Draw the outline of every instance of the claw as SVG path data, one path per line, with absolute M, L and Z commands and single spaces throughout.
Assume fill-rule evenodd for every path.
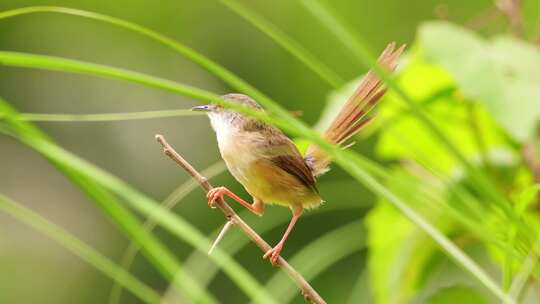
M 280 255 L 280 253 L 283 248 L 283 244 L 279 243 L 276 246 L 269 250 L 263 255 L 263 259 L 269 258 L 269 259 L 273 266 L 278 266 L 278 259 Z
M 219 199 L 223 199 L 223 197 L 226 192 L 226 188 L 224 187 L 217 187 L 208 191 L 207 196 L 208 202 L 208 206 L 211 208 L 216 208 L 215 206 L 215 202 Z

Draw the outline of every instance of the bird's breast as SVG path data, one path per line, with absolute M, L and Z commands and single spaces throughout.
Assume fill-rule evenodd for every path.
M 218 132 L 217 137 L 219 149 L 223 159 L 232 175 L 241 183 L 246 186 L 250 178 L 248 174 L 252 165 L 254 164 L 256 160 L 260 158 L 259 148 L 256 143 L 256 138 L 253 138 L 254 134 L 245 134 L 244 132 L 228 130 L 224 132 Z

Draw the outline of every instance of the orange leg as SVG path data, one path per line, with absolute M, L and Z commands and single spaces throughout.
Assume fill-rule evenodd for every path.
M 265 205 L 260 199 L 256 199 L 252 205 L 244 200 L 225 187 L 217 187 L 212 189 L 207 193 L 208 205 L 213 208 L 213 205 L 218 198 L 222 200 L 225 195 L 236 201 L 249 210 L 259 216 L 263 214 Z
M 274 265 L 276 265 L 281 251 L 283 248 L 284 244 L 296 223 L 300 216 L 301 216 L 303 209 L 301 206 L 296 206 L 293 210 L 293 215 L 291 220 L 282 238 L 277 245 L 265 253 L 263 257 L 264 258 L 270 257 L 270 262 Z

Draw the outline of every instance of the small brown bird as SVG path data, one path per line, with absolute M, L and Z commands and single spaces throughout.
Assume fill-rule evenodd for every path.
M 288 207 L 292 210 L 293 216 L 282 238 L 277 245 L 264 254 L 264 258 L 270 257 L 270 261 L 275 265 L 287 238 L 301 215 L 303 210 L 318 207 L 323 201 L 316 187 L 316 178 L 326 172 L 331 161 L 330 157 L 315 145 L 309 146 L 306 153 L 303 157 L 293 142 L 277 128 L 252 118 L 216 105 L 205 105 L 192 108 L 194 110 L 207 112 L 212 126 L 216 133 L 220 152 L 230 172 L 253 198 L 253 203 L 249 203 L 224 187 L 217 187 L 208 192 L 207 198 L 210 206 L 219 198 L 227 195 L 257 215 L 263 215 L 266 204 L 275 204 Z M 384 93 L 385 89 L 381 81 L 371 70 L 366 75 L 355 92 L 346 103 L 325 133 L 324 138 L 331 143 L 342 145 L 371 120 L 367 115 Z M 395 69 L 397 60 L 404 48 L 395 49 L 395 43 L 390 43 L 379 57 L 378 63 L 391 72 Z M 226 94 L 222 98 L 262 111 L 264 110 L 250 97 L 240 94 Z

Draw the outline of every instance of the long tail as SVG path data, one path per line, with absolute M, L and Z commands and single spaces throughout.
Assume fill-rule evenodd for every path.
M 355 134 L 372 119 L 366 114 L 374 107 L 386 91 L 380 78 L 374 72 L 370 70 L 364 77 L 353 95 L 348 100 L 330 126 L 323 135 L 326 140 L 332 143 L 341 145 Z M 311 169 L 314 176 L 320 176 L 329 170 L 331 159 L 325 152 L 315 145 L 309 146 L 305 155 L 305 162 Z M 403 51 L 406 45 L 404 45 L 397 49 L 395 43 L 390 43 L 385 49 L 378 59 L 378 64 L 389 71 L 393 71 L 397 65 L 396 61 Z

